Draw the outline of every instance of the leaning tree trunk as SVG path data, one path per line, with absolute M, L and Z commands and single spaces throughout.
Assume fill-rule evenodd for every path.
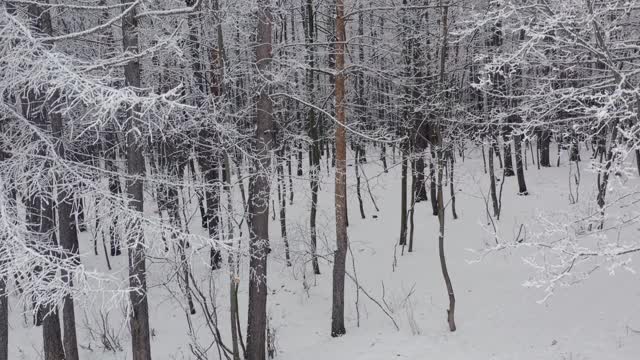
M 246 356 L 247 360 L 265 360 L 267 288 L 267 258 L 269 243 L 269 195 L 270 189 L 269 174 L 265 173 L 271 166 L 270 151 L 273 140 L 274 125 L 272 112 L 273 106 L 267 84 L 262 84 L 256 107 L 256 131 L 254 136 L 253 149 L 255 156 L 253 173 L 250 182 L 249 199 L 250 263 L 248 321 Z M 258 6 L 256 59 L 259 72 L 267 76 L 272 56 L 272 17 L 268 0 L 258 0 Z
M 335 181 L 336 241 L 337 248 L 334 254 L 331 337 L 343 336 L 346 332 L 344 322 L 344 286 L 346 263 L 346 255 L 348 247 L 347 222 L 346 181 L 346 151 L 345 80 L 344 70 L 345 66 L 345 45 L 346 37 L 344 11 L 344 0 L 336 0 L 336 41 L 335 45 L 336 63 L 335 94 L 337 123 L 335 133 L 335 158 L 336 162 Z
M 127 221 L 129 268 L 129 285 L 134 291 L 129 292 L 131 309 L 130 320 L 130 328 L 132 339 L 133 360 L 151 360 L 149 320 L 149 315 L 147 293 L 145 251 L 144 237 L 141 220 L 143 213 L 144 195 L 142 178 L 145 173 L 145 163 L 142 150 L 144 142 L 134 131 L 128 131 L 126 151 L 127 157 L 127 172 L 130 177 L 127 183 L 127 194 L 129 198 L 129 207 L 137 216 Z M 135 53 L 139 51 L 137 9 L 133 9 L 122 17 L 123 50 Z M 141 86 L 140 58 L 136 57 L 125 64 L 125 85 L 138 90 Z M 130 130 L 141 127 L 139 115 L 140 108 L 136 106 L 128 112 L 128 119 L 127 123 Z M 131 6 L 131 0 L 122 0 L 122 5 Z

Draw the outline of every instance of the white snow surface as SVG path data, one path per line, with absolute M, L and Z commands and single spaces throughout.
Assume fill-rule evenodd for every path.
M 494 244 L 494 236 L 486 230 L 485 206 L 481 193 L 488 193 L 488 176 L 483 173 L 481 154 L 477 149 L 456 162 L 457 211 L 460 218 L 453 221 L 449 207 L 446 213 L 445 251 L 456 297 L 457 332 L 449 332 L 446 320 L 448 301 L 438 256 L 438 220 L 431 213 L 430 202 L 420 202 L 415 209 L 415 248 L 412 254 L 399 248 L 400 165 L 390 165 L 389 174 L 382 173 L 377 150 L 371 148 L 364 170 L 380 210 L 375 211 L 363 180 L 362 194 L 365 205 L 366 219 L 360 218 L 354 185 L 356 180 L 353 166 L 349 166 L 349 235 L 352 253 L 347 258 L 347 272 L 356 275 L 361 286 L 389 312 L 401 329 L 396 330 L 391 320 L 363 293 L 359 292 L 359 325 L 354 282 L 346 278 L 346 335 L 337 339 L 330 336 L 332 266 L 327 260 L 320 260 L 322 275 L 313 275 L 307 253 L 310 194 L 308 178 L 294 179 L 295 203 L 287 208 L 289 239 L 292 249 L 293 267 L 286 267 L 278 218 L 269 224 L 273 251 L 269 259 L 269 324 L 275 330 L 279 360 L 363 360 L 422 359 L 473 360 L 496 359 L 547 360 L 575 360 L 640 359 L 640 290 L 638 276 L 626 271 L 617 271 L 613 277 L 604 269 L 596 271 L 585 281 L 558 289 L 543 304 L 544 290 L 522 286 L 532 276 L 532 268 L 523 263 L 522 257 L 532 250 L 507 250 L 482 257 L 469 249 L 480 250 Z M 595 202 L 595 175 L 589 171 L 589 160 L 581 162 L 582 178 L 579 204 L 570 205 L 568 199 L 568 166 L 564 156 L 560 167 L 538 169 L 529 161 L 526 178 L 530 196 L 517 196 L 516 177 L 507 178 L 503 191 L 503 215 L 497 223 L 502 241 L 513 241 L 522 222 L 528 223 L 537 215 L 565 211 L 571 213 Z M 168 276 L 162 264 L 148 261 L 153 360 L 196 359 L 190 352 L 184 303 L 180 296 L 173 298 L 162 284 Z M 122 305 L 97 301 L 77 303 L 78 335 L 82 359 L 131 359 L 129 334 L 122 316 Z M 30 318 L 10 298 L 10 359 L 41 359 L 41 329 L 32 327 Z M 323 166 L 318 219 L 319 253 L 329 259 L 335 246 L 333 176 Z M 221 332 L 226 345 L 230 346 L 228 310 L 229 275 L 225 270 L 214 273 L 215 293 Z M 106 351 L 89 335 L 88 327 L 97 327 L 95 320 L 101 310 L 109 313 L 109 320 L 123 347 L 122 351 Z M 90 269 L 106 271 L 104 255 L 93 256 L 90 234 L 82 233 L 83 265 Z M 245 258 L 241 275 L 240 298 L 242 334 L 246 335 L 248 262 Z M 201 342 L 210 345 L 213 340 L 203 323 L 200 311 L 192 317 Z M 112 259 L 113 275 L 126 278 L 126 254 Z M 207 248 L 192 261 L 195 271 L 205 279 Z M 625 185 L 625 191 L 632 191 L 640 181 L 632 177 Z M 638 236 L 638 225 L 633 225 L 623 236 Z M 218 353 L 214 344 L 208 353 L 209 359 L 218 359 Z M 192 230 L 199 231 L 200 218 L 192 220 Z M 150 202 L 145 208 L 151 215 L 156 205 Z

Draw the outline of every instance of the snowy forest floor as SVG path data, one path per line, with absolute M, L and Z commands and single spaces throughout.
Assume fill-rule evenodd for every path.
M 278 217 L 270 223 L 272 251 L 269 260 L 269 326 L 275 330 L 278 360 L 337 360 L 442 359 L 453 360 L 522 359 L 577 360 L 638 359 L 640 355 L 640 289 L 637 275 L 622 270 L 611 276 L 606 269 L 596 271 L 585 281 L 555 291 L 553 296 L 540 303 L 545 296 L 544 290 L 522 286 L 532 276 L 532 268 L 521 260 L 530 250 L 507 250 L 482 256 L 474 251 L 495 245 L 494 235 L 488 230 L 483 192 L 487 197 L 489 177 L 483 171 L 482 155 L 477 148 L 456 162 L 457 220 L 452 220 L 450 207 L 446 212 L 445 252 L 457 300 L 456 312 L 457 332 L 449 333 L 446 321 L 447 297 L 438 257 L 438 220 L 431 213 L 430 201 L 418 203 L 415 208 L 415 248 L 412 254 L 398 246 L 400 215 L 400 167 L 396 162 L 385 175 L 377 159 L 378 153 L 372 147 L 369 151 L 369 161 L 363 168 L 380 211 L 376 212 L 370 199 L 364 177 L 362 187 L 366 219 L 361 219 L 358 209 L 353 162 L 349 168 L 349 234 L 351 250 L 347 260 L 348 273 L 357 277 L 360 286 L 392 316 L 401 330 L 396 330 L 391 319 L 346 277 L 346 312 L 347 334 L 340 338 L 330 338 L 332 266 L 330 253 L 335 245 L 333 175 L 323 167 L 319 207 L 319 246 L 321 275 L 313 275 L 308 254 L 309 183 L 307 178 L 294 179 L 295 201 L 286 211 L 293 266 L 286 267 Z M 543 214 L 553 218 L 562 212 L 574 214 L 594 206 L 596 189 L 595 176 L 589 169 L 588 153 L 583 155 L 579 203 L 569 205 L 567 158 L 564 152 L 561 166 L 538 170 L 530 161 L 526 177 L 530 195 L 517 197 L 517 177 L 507 178 L 503 190 L 502 217 L 497 223 L 500 241 L 514 241 L 523 222 L 529 232 L 537 231 L 533 220 Z M 161 262 L 149 261 L 151 327 L 153 331 L 152 350 L 154 360 L 195 359 L 190 350 L 184 302 L 180 296 L 172 296 L 168 290 L 177 290 L 177 285 L 164 285 L 169 277 Z M 122 317 L 122 306 L 96 300 L 77 303 L 78 332 L 82 359 L 130 359 L 129 335 Z M 11 299 L 10 359 L 38 359 L 42 333 Z M 222 270 L 214 273 L 214 293 L 222 336 L 228 346 L 229 274 Z M 99 338 L 89 332 L 101 328 L 100 314 L 108 313 L 114 336 L 119 339 L 122 350 L 105 351 Z M 91 234 L 83 233 L 81 240 L 84 267 L 106 272 L 104 254 L 93 256 Z M 241 275 L 240 302 L 242 333 L 246 334 L 248 262 L 245 258 Z M 213 338 L 198 313 L 192 317 L 200 343 L 210 345 Z M 206 280 L 206 250 L 193 259 L 194 272 Z M 112 258 L 113 275 L 125 278 L 127 257 Z M 625 192 L 633 191 L 640 183 L 635 177 L 625 184 Z M 215 345 L 208 352 L 209 359 L 219 359 Z M 199 231 L 200 219 L 192 220 L 192 231 Z M 639 229 L 635 226 L 624 236 L 637 236 Z M 145 205 L 148 212 L 154 212 L 155 205 Z

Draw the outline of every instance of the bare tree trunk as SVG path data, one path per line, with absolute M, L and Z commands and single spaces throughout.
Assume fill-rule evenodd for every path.
M 202 228 L 208 228 L 208 221 L 204 204 L 202 192 L 196 189 L 196 193 L 198 204 L 199 209 L 201 216 L 201 224 Z M 197 177 L 195 165 L 195 159 L 191 159 L 189 162 L 189 170 L 191 174 L 192 181 L 197 184 Z
M 62 187 L 57 190 L 58 240 L 64 251 L 62 256 L 68 259 L 70 256 L 74 265 L 79 265 L 79 250 L 76 221 L 72 211 L 73 205 L 73 194 L 65 188 L 63 179 L 57 174 L 58 179 L 57 183 L 61 183 Z M 63 343 L 65 360 L 79 360 L 75 318 L 74 302 L 71 294 L 66 294 L 63 301 L 63 322 L 64 334 Z M 52 135 L 56 139 L 55 150 L 58 156 L 64 160 L 66 157 L 63 139 L 64 128 L 62 114 L 55 110 L 58 105 L 60 95 L 57 91 L 48 102 L 49 113 Z M 39 20 L 42 25 L 43 31 L 53 37 L 53 31 L 50 12 L 42 12 Z M 70 274 L 65 270 L 61 270 L 61 278 L 68 288 L 73 287 L 73 282 Z M 51 320 L 55 331 L 60 331 L 56 310 L 56 318 Z M 50 211 L 53 219 L 53 203 L 46 206 L 51 207 Z
M 399 245 L 406 245 L 407 229 L 407 186 L 408 188 L 407 180 L 408 164 L 407 153 L 408 147 L 406 144 L 403 146 L 401 160 L 402 161 L 401 168 L 401 198 L 400 200 L 401 204 L 400 215 L 401 215 Z
M 618 135 L 618 121 L 614 121 L 611 125 L 611 138 L 609 147 L 606 153 L 604 170 L 599 170 L 597 177 L 597 186 L 598 190 L 597 197 L 597 203 L 600 209 L 602 220 L 598 228 L 602 229 L 604 225 L 605 205 L 605 199 L 608 188 L 609 179 L 611 174 L 611 168 L 618 155 L 614 152 Z M 602 161 L 602 154 L 601 159 Z
M 417 161 L 411 161 L 412 178 L 411 195 L 411 204 L 409 210 L 409 237 L 408 252 L 413 252 L 414 236 L 414 221 L 415 207 L 417 195 L 418 192 L 416 186 L 417 186 L 416 181 L 417 176 L 416 171 L 416 165 Z M 424 182 L 421 183 L 424 185 Z
M 286 186 L 285 182 L 283 162 L 284 155 L 284 151 L 280 150 L 280 157 L 276 161 L 278 162 L 276 166 L 277 167 L 278 181 L 279 210 L 279 217 L 281 233 L 281 236 L 284 242 L 285 250 L 285 257 L 287 266 L 292 266 L 291 262 L 289 242 L 287 236 L 286 213 L 286 206 L 287 202 L 286 193 Z
M 383 143 L 381 147 L 381 155 L 380 157 L 383 165 L 383 169 L 384 173 L 388 173 L 387 159 L 386 156 L 386 144 Z M 640 170 L 640 166 L 639 164 L 639 168 Z
M 9 331 L 8 306 L 8 299 L 7 278 L 4 276 L 0 276 L 0 360 L 8 360 Z M 16 215 L 15 191 L 11 188 L 1 188 L 0 191 L 2 191 L 7 200 L 6 207 Z M 4 254 L 5 250 L 3 248 L 9 239 L 3 237 L 0 241 L 0 254 Z M 0 149 L 0 163 L 8 159 L 10 155 L 4 152 L 3 149 Z M 0 264 L 0 266 L 5 266 L 4 259 Z M 1 121 L 0 123 L 0 132 L 3 131 Z
M 358 146 L 357 148 L 356 146 L 355 165 L 354 163 L 356 178 L 356 191 L 359 204 L 359 208 L 362 220 L 366 218 L 361 194 L 361 188 L 360 165 L 361 167 L 360 159 L 362 148 Z
M 253 145 L 253 154 L 255 154 L 254 167 L 249 189 L 250 266 L 251 274 L 249 281 L 249 301 L 246 360 L 265 360 L 266 341 L 267 269 L 267 258 L 269 243 L 269 237 L 268 226 L 270 178 L 266 172 L 270 169 L 270 150 L 273 139 L 274 126 L 273 121 L 273 106 L 269 93 L 270 89 L 264 84 L 260 91 L 256 107 L 256 129 Z M 258 13 L 256 59 L 258 69 L 264 76 L 268 76 L 272 55 L 272 18 L 269 0 L 258 0 Z
M 450 331 L 455 331 L 456 327 L 454 318 L 455 308 L 455 297 L 450 277 L 448 273 L 445 257 L 444 248 L 445 218 L 443 192 L 443 170 L 445 163 L 443 145 L 443 138 L 441 126 L 438 122 L 437 126 L 438 160 L 438 208 L 439 230 L 439 255 L 442 271 L 446 286 L 449 299 L 449 308 L 447 311 L 447 317 Z M 443 89 L 446 85 L 446 73 L 445 69 L 448 45 L 448 14 L 449 0 L 440 0 L 442 15 L 442 36 L 443 34 L 442 48 L 440 52 L 440 79 Z
M 50 185 L 52 181 L 48 174 L 50 166 L 49 161 L 45 161 L 41 172 L 49 185 L 41 194 L 27 194 L 26 204 L 27 210 L 27 228 L 36 241 L 41 243 L 42 249 L 42 256 L 50 257 L 59 256 L 53 253 L 53 249 L 58 245 L 55 233 L 52 231 L 54 227 L 54 218 L 53 199 L 47 196 L 53 197 L 53 190 Z M 64 360 L 65 357 L 57 305 L 48 303 L 42 305 L 36 300 L 36 326 L 42 326 L 44 360 Z M 49 120 L 46 113 L 50 110 L 45 107 L 46 98 L 31 88 L 21 100 L 24 116 L 36 127 L 43 131 L 47 130 Z M 28 5 L 27 9 L 29 17 L 38 33 L 52 34 L 51 13 L 34 2 Z M 35 276 L 42 276 L 45 282 L 52 282 L 56 276 L 55 270 L 44 268 L 38 265 L 33 270 Z M 46 150 L 40 148 L 37 153 L 42 156 L 46 156 Z M 34 135 L 34 140 L 39 140 L 38 135 Z M 38 294 L 38 296 L 46 296 L 46 294 Z M 48 0 L 43 3 L 48 5 Z
M 487 167 L 486 156 L 484 147 L 484 143 L 482 143 L 481 146 L 482 155 L 483 159 L 483 165 L 484 173 L 487 174 Z
M 8 296 L 6 279 L 4 276 L 0 276 L 0 360 L 8 360 L 8 348 L 9 340 L 8 315 Z M 6 242 L 6 239 L 1 240 Z
M 130 291 L 130 304 L 131 308 L 130 321 L 132 344 L 133 360 L 151 360 L 148 301 L 147 294 L 144 235 L 140 218 L 128 219 L 127 227 L 129 235 L 128 242 L 129 264 L 129 286 L 136 291 Z M 127 166 L 128 174 L 131 178 L 127 182 L 127 191 L 129 198 L 129 207 L 142 217 L 144 200 L 143 183 L 141 179 L 145 173 L 145 164 L 142 151 L 143 143 L 135 131 L 129 131 L 127 138 Z M 139 51 L 138 36 L 138 20 L 136 16 L 137 9 L 134 9 L 123 16 L 122 21 L 123 49 L 135 54 Z M 140 67 L 139 58 L 135 57 L 125 65 L 125 85 L 137 89 L 141 88 Z M 128 116 L 128 129 L 139 128 L 139 108 L 130 109 Z M 130 0 L 122 0 L 122 4 L 129 6 L 133 2 Z
M 506 177 L 510 177 L 515 175 L 515 172 L 513 170 L 512 151 L 510 142 L 506 136 L 504 139 L 504 173 Z
M 514 147 L 516 163 L 516 168 L 519 190 L 518 195 L 528 195 L 528 191 L 526 185 L 523 166 L 522 145 L 521 147 L 522 141 L 522 135 L 518 134 L 513 137 L 514 141 Z
M 436 217 L 438 213 L 437 206 L 437 198 L 436 179 L 434 162 L 436 161 L 436 153 L 434 149 L 434 145 L 432 143 L 430 147 L 431 160 L 429 164 L 429 171 L 430 189 L 430 193 L 432 209 L 432 214 Z
M 79 264 L 79 249 L 75 218 L 72 211 L 73 205 L 73 196 L 63 187 L 57 190 L 58 199 L 57 203 L 58 227 L 58 234 L 60 244 L 64 250 L 64 257 L 72 257 L 74 265 Z M 79 360 L 75 318 L 74 301 L 71 294 L 67 294 L 64 299 L 63 308 L 63 320 L 64 336 L 63 341 L 65 353 L 65 360 Z M 60 158 L 65 158 L 65 148 L 63 142 L 63 134 L 64 126 L 61 114 L 54 111 L 50 111 L 51 124 L 53 135 L 56 140 L 56 152 Z M 72 277 L 66 271 L 62 271 L 61 275 L 63 280 L 69 288 L 73 286 Z M 53 102 L 57 101 L 57 94 Z
M 539 164 L 543 167 L 550 167 L 550 149 L 551 135 L 550 130 L 540 130 L 539 133 L 540 155 Z
M 345 47 L 346 37 L 344 11 L 344 0 L 336 0 L 336 42 L 335 46 L 336 62 L 335 95 L 337 121 L 335 133 L 335 158 L 336 162 L 335 189 L 336 231 L 336 242 L 337 248 L 334 254 L 332 314 L 331 337 L 343 336 L 346 332 L 344 321 L 344 286 L 346 263 L 346 256 L 348 247 L 346 194 L 346 147 L 345 84 Z
M 449 171 L 449 183 L 450 187 L 451 205 L 453 219 L 456 220 L 458 217 L 456 210 L 456 200 L 454 182 L 454 170 L 455 166 L 454 161 L 454 151 L 450 149 L 448 158 L 448 162 L 450 166 Z
M 317 210 L 319 183 L 320 161 L 319 123 L 314 108 L 309 108 L 307 113 L 309 128 L 309 136 L 312 142 L 309 153 L 309 169 L 311 193 L 310 232 L 310 236 L 312 263 L 313 270 L 315 274 L 320 274 L 317 252 Z M 313 0 L 306 0 L 305 9 L 305 39 L 307 50 L 307 62 L 310 69 L 314 66 L 313 46 L 315 25 L 313 5 Z M 314 79 L 312 71 L 308 70 L 306 74 L 306 86 L 307 96 L 310 101 L 313 97 Z M 330 156 L 327 152 L 327 158 Z

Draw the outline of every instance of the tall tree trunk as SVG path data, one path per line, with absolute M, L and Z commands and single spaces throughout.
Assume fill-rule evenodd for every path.
M 147 296 L 145 247 L 143 230 L 140 218 L 127 219 L 128 236 L 129 276 L 129 286 L 136 291 L 130 291 L 130 304 L 131 308 L 130 321 L 130 326 L 132 338 L 132 360 L 151 360 L 148 301 Z M 142 178 L 145 173 L 145 163 L 142 150 L 144 142 L 134 131 L 129 131 L 127 138 L 127 172 L 130 177 L 127 183 L 127 191 L 130 209 L 143 216 L 144 195 Z M 137 9 L 134 9 L 123 16 L 122 23 L 123 49 L 135 54 L 139 51 Z M 141 75 L 139 58 L 136 57 L 125 64 L 125 85 L 137 89 L 141 88 Z M 141 127 L 139 116 L 140 110 L 137 106 L 128 112 L 128 119 L 127 124 L 129 130 Z M 122 5 L 131 6 L 131 0 L 122 0 Z
M 42 173 L 49 185 L 44 189 L 43 194 L 28 194 L 26 203 L 27 211 L 28 229 L 35 238 L 35 242 L 40 242 L 43 250 L 41 255 L 47 257 L 54 257 L 53 249 L 58 246 L 55 234 L 53 233 L 54 221 L 53 199 L 46 196 L 54 197 L 48 172 L 50 165 L 49 161 L 45 161 Z M 64 360 L 65 357 L 57 305 L 48 303 L 46 299 L 37 299 L 46 302 L 41 306 L 40 301 L 36 301 L 36 325 L 42 325 L 43 345 L 44 360 Z M 34 89 L 30 89 L 25 98 L 21 99 L 25 117 L 36 127 L 43 131 L 47 130 L 49 120 L 46 113 L 50 110 L 45 105 L 46 100 L 43 94 L 38 93 Z M 33 24 L 36 31 L 42 34 L 52 34 L 51 13 L 37 4 L 33 3 L 28 5 L 27 9 L 29 17 Z M 45 282 L 52 282 L 56 276 L 55 270 L 37 266 L 34 270 L 35 276 L 43 276 Z M 46 150 L 40 148 L 37 152 L 42 156 L 46 156 Z M 34 135 L 34 140 L 40 140 L 38 135 Z M 43 5 L 47 5 L 49 1 L 45 1 Z
M 270 167 L 270 150 L 273 139 L 274 126 L 273 121 L 273 105 L 267 84 L 262 84 L 256 107 L 256 130 L 253 145 L 253 152 L 255 156 L 253 173 L 251 177 L 249 192 L 250 267 L 251 273 L 249 280 L 249 304 L 247 338 L 247 360 L 265 360 L 266 337 L 267 274 L 267 258 L 269 243 L 269 234 L 268 230 L 269 220 L 269 208 L 270 176 L 266 172 Z M 258 0 L 257 46 L 255 48 L 258 71 L 267 77 L 272 57 L 272 20 L 271 9 L 269 0 Z
M 336 114 L 337 121 L 335 133 L 335 158 L 336 162 L 335 181 L 336 241 L 337 248 L 334 254 L 331 337 L 343 336 L 346 332 L 344 321 L 344 285 L 346 264 L 346 257 L 348 246 L 346 195 L 346 124 L 345 103 L 346 99 L 345 92 L 345 48 L 346 36 L 343 0 L 336 0 L 336 39 L 335 48 L 336 60 L 335 65 L 336 69 L 335 88 Z
M 64 250 L 64 256 L 68 258 L 71 257 L 74 265 L 79 264 L 79 248 L 75 217 L 72 210 L 73 206 L 73 196 L 65 187 L 63 177 L 60 177 L 58 183 L 63 186 L 57 190 L 58 237 L 60 244 Z M 64 336 L 63 341 L 66 359 L 65 360 L 79 360 L 75 319 L 74 301 L 71 293 L 64 296 L 63 309 L 63 320 Z M 63 137 L 64 129 L 62 115 L 54 111 L 50 111 L 51 124 L 53 136 L 56 140 L 56 151 L 58 156 L 63 159 L 66 157 Z M 70 289 L 73 285 L 72 276 L 65 270 L 61 272 L 62 279 Z M 58 94 L 55 94 L 53 102 L 58 101 Z
M 319 123 L 314 109 L 309 107 L 307 115 L 308 119 L 309 136 L 312 142 L 309 153 L 311 200 L 310 223 L 310 235 L 312 262 L 312 267 L 315 274 L 320 274 L 317 252 L 317 210 L 319 183 L 320 161 Z M 313 47 L 315 23 L 313 4 L 313 0 L 306 0 L 305 9 L 305 39 L 307 55 L 307 62 L 309 69 L 306 73 L 306 89 L 308 102 L 312 100 L 314 87 L 314 78 L 313 73 L 310 69 L 314 67 L 314 56 Z
M 8 296 L 7 279 L 3 274 L 0 278 L 0 360 L 9 360 L 8 355 L 9 335 L 8 302 Z M 6 203 L 4 205 L 15 217 L 16 213 L 16 193 L 12 187 L 3 179 L 4 188 L 0 188 L 2 192 L 2 197 L 6 199 Z M 6 266 L 5 259 L 5 251 L 4 247 L 8 242 L 9 239 L 5 238 L 0 238 L 0 256 L 3 260 L 0 261 L 0 267 Z M 0 150 L 0 163 L 8 159 L 10 155 L 1 149 Z M 2 123 L 0 120 L 0 132 L 3 131 L 2 127 Z
M 445 218 L 445 212 L 443 194 L 443 171 L 445 164 L 443 144 L 443 138 L 441 126 L 438 122 L 437 126 L 438 162 L 438 177 L 437 181 L 438 193 L 438 208 L 439 230 L 439 255 L 441 267 L 447 290 L 449 301 L 449 308 L 447 311 L 447 318 L 450 330 L 452 332 L 456 330 L 455 319 L 454 315 L 455 309 L 455 297 L 450 277 L 447 268 L 444 250 Z M 440 54 L 440 79 L 443 89 L 446 85 L 446 62 L 448 46 L 448 16 L 449 0 L 440 0 L 442 15 L 442 33 L 443 39 Z
M 8 313 L 8 292 L 6 280 L 6 277 L 0 275 L 0 360 L 8 360 L 8 348 L 9 340 Z M 6 241 L 6 239 L 2 239 L 2 241 Z M 0 264 L 0 265 L 4 266 L 4 264 Z

